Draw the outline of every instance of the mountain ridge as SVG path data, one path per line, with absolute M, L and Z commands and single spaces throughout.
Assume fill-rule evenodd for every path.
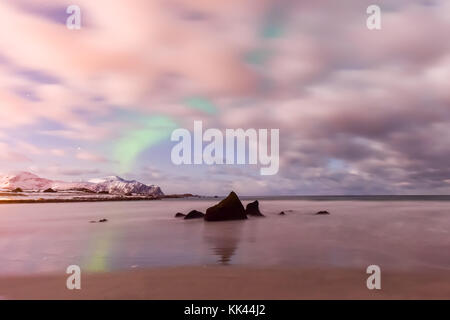
M 97 193 L 106 193 L 120 195 L 133 194 L 157 196 L 164 196 L 164 194 L 159 186 L 153 185 L 149 185 L 133 180 L 127 180 L 117 176 L 110 176 L 103 178 L 92 179 L 85 182 L 67 182 L 42 178 L 32 173 L 24 171 L 4 175 L 0 175 L 0 189 L 13 190 L 17 188 L 30 191 L 43 191 L 47 189 L 51 189 L 57 191 L 84 190 Z

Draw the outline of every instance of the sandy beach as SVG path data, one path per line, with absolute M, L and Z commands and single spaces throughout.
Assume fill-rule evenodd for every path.
M 66 285 L 66 274 L 0 278 L 0 296 L 4 299 L 172 299 L 180 300 L 191 299 L 236 299 L 240 300 L 261 299 L 275 300 L 282 299 L 448 299 L 450 295 L 450 277 L 448 273 L 433 271 L 422 273 L 413 272 L 409 273 L 383 273 L 381 290 L 368 290 L 366 286 L 367 276 L 363 270 L 345 269 L 311 269 L 287 268 L 233 267 L 211 266 L 209 267 L 178 267 L 156 268 L 131 271 L 83 275 L 80 290 L 67 290 Z

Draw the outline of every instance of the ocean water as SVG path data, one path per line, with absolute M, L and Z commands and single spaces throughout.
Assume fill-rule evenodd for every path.
M 187 220 L 173 218 L 176 212 L 186 213 L 193 209 L 204 211 L 210 206 L 217 203 L 218 199 L 169 199 L 158 201 L 34 204 L 14 204 L 0 205 L 0 274 L 31 274 L 53 272 L 64 272 L 69 265 L 79 265 L 83 271 L 96 272 L 166 266 L 205 265 L 233 265 L 329 268 L 365 268 L 373 263 L 385 270 L 416 270 L 429 269 L 450 270 L 450 200 L 441 198 L 347 198 L 341 197 L 316 198 L 280 197 L 260 200 L 260 208 L 266 218 L 251 218 L 245 221 L 207 222 L 200 220 Z M 325 216 L 313 215 L 320 210 L 328 210 L 332 214 Z M 108 219 L 107 223 L 88 223 L 102 218 Z M 278 216 L 279 211 L 286 211 L 286 216 Z M 250 198 L 243 198 L 244 206 Z

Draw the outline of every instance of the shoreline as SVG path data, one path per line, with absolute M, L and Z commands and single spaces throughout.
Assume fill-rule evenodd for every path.
M 241 201 L 253 201 L 257 199 L 260 201 L 277 201 L 281 200 L 302 201 L 321 201 L 319 202 L 341 201 L 380 202 L 405 202 L 409 201 L 428 202 L 450 202 L 450 195 L 437 195 L 433 196 L 427 195 L 407 195 L 409 196 L 399 195 L 383 196 L 379 195 L 375 196 L 340 196 L 240 196 Z M 189 194 L 171 194 L 162 196 L 121 196 L 101 197 L 95 198 L 94 196 L 67 198 L 62 199 L 54 198 L 24 199 L 0 199 L 0 205 L 5 204 L 26 204 L 49 203 L 68 203 L 91 202 L 140 201 L 145 201 L 169 199 L 189 199 L 213 201 L 219 201 L 225 198 L 224 196 L 205 196 Z M 29 195 L 8 194 L 4 193 L 2 195 L 6 197 L 25 196 Z
M 0 200 L 0 204 L 26 204 L 49 203 L 69 203 L 92 202 L 103 202 L 126 201 L 148 201 L 168 199 L 202 198 L 201 196 L 188 194 L 178 195 L 168 195 L 155 197 L 153 196 L 148 197 L 144 196 L 129 196 L 125 197 L 123 196 L 101 197 L 96 198 L 94 197 L 77 197 L 65 199 L 50 198 L 46 199 L 45 198 L 35 199 L 18 199 L 4 200 Z
M 68 203 L 91 202 L 107 202 L 112 201 L 110 202 L 119 201 L 145 201 L 162 200 L 164 197 L 150 198 L 134 197 L 122 198 L 116 197 L 118 198 L 94 198 L 90 199 L 86 198 L 78 199 L 72 198 L 74 199 L 32 199 L 10 200 L 0 200 L 0 204 L 26 204 L 47 203 Z
M 192 300 L 238 300 L 331 299 L 450 299 L 450 273 L 440 270 L 433 270 L 417 272 L 382 272 L 381 290 L 368 290 L 366 286 L 367 275 L 364 270 L 345 268 L 322 268 L 318 269 L 306 268 L 282 267 L 218 266 L 191 266 L 187 267 L 163 267 L 114 272 L 81 274 L 81 290 L 67 290 L 66 285 L 67 273 L 23 276 L 0 276 L 0 296 L 4 299 L 95 299 L 111 299 Z

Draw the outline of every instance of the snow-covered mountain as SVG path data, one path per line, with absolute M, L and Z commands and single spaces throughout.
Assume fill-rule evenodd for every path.
M 79 190 L 89 191 L 98 193 L 103 192 L 120 195 L 133 194 L 159 196 L 165 195 L 157 185 L 146 185 L 137 181 L 131 181 L 123 179 L 117 176 L 112 176 L 99 179 L 93 179 L 87 182 L 67 182 L 45 179 L 28 172 L 19 172 L 19 173 L 0 176 L 0 189 L 15 190 L 13 189 L 20 188 L 25 191 L 42 191 L 50 188 L 56 191 Z
M 92 183 L 92 190 L 96 192 L 107 192 L 111 194 L 126 194 L 130 193 L 141 194 L 149 194 L 153 195 L 160 196 L 164 195 L 159 187 L 155 185 L 151 185 L 149 186 L 137 181 L 133 180 L 125 180 L 117 176 L 110 176 L 105 178 L 88 180 L 91 185 Z
M 8 174 L 0 177 L 0 188 L 5 189 L 10 189 L 12 190 L 16 188 L 20 188 L 24 190 L 43 190 L 51 187 L 53 181 L 46 179 L 38 177 L 38 176 L 28 172 L 20 172 L 18 173 Z

